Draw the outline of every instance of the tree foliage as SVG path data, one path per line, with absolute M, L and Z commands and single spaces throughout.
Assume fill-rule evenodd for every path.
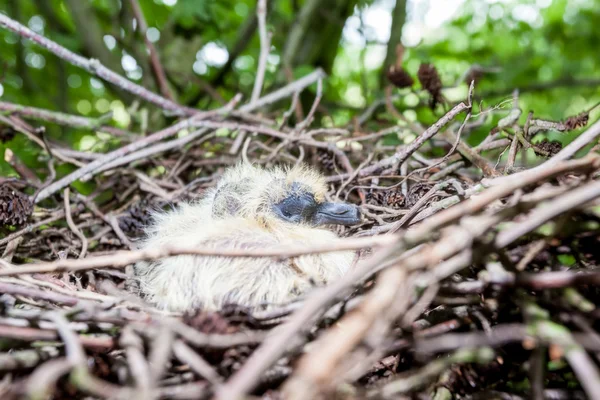
M 438 68 L 445 86 L 453 86 L 473 64 L 492 69 L 478 80 L 476 96 L 491 104 L 508 98 L 514 88 L 519 88 L 526 109 L 536 109 L 545 118 L 562 119 L 600 100 L 597 88 L 600 67 L 595 48 L 600 39 L 600 9 L 595 1 L 531 1 L 494 2 L 466 1 L 452 20 L 444 24 L 437 33 L 406 49 L 403 64 L 414 77 L 421 62 L 431 62 Z M 239 92 L 249 95 L 255 76 L 260 45 L 256 28 L 255 3 L 251 1 L 180 0 L 176 1 L 140 0 L 140 4 L 151 31 L 147 35 L 155 42 L 172 91 L 179 102 L 202 109 L 213 109 Z M 375 2 L 371 1 L 330 0 L 315 7 L 311 1 L 270 1 L 268 5 L 268 27 L 272 37 L 264 93 L 321 65 L 330 73 L 323 103 L 327 114 L 336 124 L 348 122 L 376 100 L 382 98 L 384 85 L 381 56 L 386 50 L 386 44 L 373 41 L 368 27 L 364 27 L 364 47 L 348 43 L 340 36 L 348 17 L 357 18 Z M 158 110 L 145 106 L 132 109 L 131 97 L 9 32 L 0 31 L 0 50 L 2 57 L 2 100 L 93 117 L 116 110 L 114 122 L 133 131 L 157 129 L 166 122 Z M 107 0 L 82 1 L 76 0 L 1 0 L 0 9 L 67 48 L 91 58 L 96 58 L 142 85 L 157 91 L 145 45 L 133 20 L 129 1 Z M 112 140 L 103 138 L 90 139 L 90 132 L 50 126 L 48 134 L 66 145 L 82 149 L 106 150 Z M 417 92 L 401 90 L 396 106 L 408 116 L 427 122 L 435 118 L 423 101 L 417 85 Z M 21 138 L 7 144 L 29 164 L 35 167 L 35 151 Z M 460 81 L 458 87 L 447 91 L 452 100 L 465 95 L 467 85 Z M 421 18 L 415 6 L 408 2 L 409 20 Z M 149 110 L 148 124 L 141 127 L 141 108 Z M 382 109 L 380 118 L 394 119 Z M 1 167 L 4 174 L 11 171 L 4 162 Z

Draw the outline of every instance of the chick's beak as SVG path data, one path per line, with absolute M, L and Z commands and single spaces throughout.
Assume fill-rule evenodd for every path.
M 320 205 L 314 218 L 315 225 L 337 224 L 340 225 L 353 225 L 359 223 L 361 219 L 359 208 L 352 204 L 338 203 L 329 203 L 327 202 Z

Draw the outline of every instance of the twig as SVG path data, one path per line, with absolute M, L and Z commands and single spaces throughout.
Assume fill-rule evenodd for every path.
M 60 378 L 62 376 L 68 373 L 72 369 L 73 365 L 71 361 L 65 358 L 59 358 L 48 361 L 39 367 L 30 375 L 25 388 L 28 398 L 38 400 L 46 399 L 53 391 L 53 387 Z
M 56 325 L 59 334 L 65 345 L 65 350 L 67 357 L 73 368 L 70 375 L 71 381 L 76 386 L 85 391 L 100 397 L 113 398 L 124 395 L 126 390 L 108 383 L 100 380 L 89 373 L 84 350 L 79 337 L 71 330 L 65 317 L 57 313 L 52 313 L 48 316 Z
M 143 37 L 144 41 L 149 53 L 151 65 L 159 88 L 164 97 L 172 101 L 174 100 L 174 98 L 169 87 L 166 75 L 159 58 L 158 52 L 152 41 L 150 41 L 147 35 L 148 26 L 138 0 L 129 0 L 134 14 L 139 26 L 140 33 Z
M 129 370 L 132 377 L 136 384 L 136 391 L 134 398 L 141 400 L 147 399 L 150 395 L 153 384 L 155 382 L 152 378 L 149 365 L 144 356 L 143 351 L 143 344 L 141 338 L 134 333 L 132 326 L 125 326 L 119 340 L 120 345 L 125 348 L 126 358 L 129 365 Z
M 43 140 L 38 137 L 33 131 L 33 128 L 28 126 L 24 126 L 24 122 L 20 123 L 15 122 L 16 117 L 7 118 L 0 114 L 0 121 L 14 128 L 18 132 L 22 133 L 29 139 L 40 146 L 42 149 L 46 150 L 46 145 Z M 83 165 L 80 162 L 67 156 L 63 154 L 59 151 L 55 151 L 57 158 L 59 158 L 64 162 L 70 163 L 79 166 Z
M 408 373 L 401 377 L 395 379 L 391 382 L 386 384 L 379 389 L 373 389 L 368 392 L 367 398 L 384 398 L 382 399 L 395 398 L 400 394 L 406 393 L 414 390 L 427 384 L 451 365 L 457 363 L 489 363 L 495 355 L 491 349 L 485 347 L 480 349 L 466 349 L 457 351 L 448 357 L 431 362 L 423 368 L 412 373 Z
M 544 391 L 544 383 L 546 356 L 547 349 L 541 346 L 534 349 L 530 358 L 530 369 L 531 393 L 531 400 L 545 400 Z
M 303 89 L 317 81 L 324 78 L 326 75 L 322 69 L 319 68 L 311 73 L 289 84 L 284 87 L 273 92 L 255 101 L 240 107 L 238 111 L 245 112 L 249 112 L 260 108 L 266 105 L 271 104 L 277 101 L 299 92 Z
M 527 251 L 527 252 L 519 262 L 516 267 L 516 271 L 524 271 L 527 266 L 547 245 L 546 240 L 541 240 L 534 242 L 531 246 Z
M 20 285 L 13 284 L 0 281 L 0 292 L 8 294 L 24 296 L 32 298 L 70 306 L 74 306 L 78 304 L 80 300 L 75 297 L 67 296 L 52 292 L 31 287 L 27 287 Z
M 167 365 L 171 357 L 174 343 L 174 333 L 170 326 L 166 324 L 162 324 L 158 331 L 156 336 L 152 341 L 153 346 L 152 347 L 148 359 L 150 370 L 150 377 L 154 383 L 160 380 L 167 369 Z
M 459 114 L 469 109 L 469 106 L 461 102 L 453 108 L 412 142 L 408 145 L 392 156 L 388 157 L 361 171 L 360 175 L 364 176 L 372 174 L 379 170 L 393 165 L 397 165 L 401 164 L 405 161 L 428 140 L 434 136 L 448 123 Z
M 293 93 L 294 97 L 299 96 L 300 91 L 316 81 L 320 82 L 324 75 L 323 71 L 321 69 L 317 69 L 316 71 L 296 81 L 289 84 L 285 87 L 262 98 L 252 102 L 239 108 L 241 112 L 247 112 L 261 107 L 264 105 L 272 103 Z M 242 130 L 234 142 L 229 151 L 229 154 L 237 154 L 245 139 L 247 130 Z M 294 105 L 294 100 L 292 102 Z
M 521 186 L 515 181 L 521 178 L 532 184 L 541 181 L 568 171 L 573 171 L 577 170 L 584 171 L 595 170 L 600 167 L 600 160 L 594 156 L 590 155 L 580 160 L 548 164 L 545 163 L 538 167 L 527 170 L 507 176 L 501 176 L 490 179 L 485 178 L 478 184 L 465 191 L 467 197 L 480 193 L 487 187 L 500 191 L 502 186 L 507 185 L 515 190 Z M 459 213 L 459 209 L 465 204 L 458 204 L 461 200 L 461 196 L 453 196 L 432 204 L 429 208 L 424 210 L 414 218 L 413 223 L 424 219 L 436 213 L 446 209 L 454 205 L 458 205 L 448 210 L 454 212 Z M 508 191 L 505 195 L 512 194 L 512 191 Z
M 74 223 L 71 212 L 70 199 L 70 189 L 67 187 L 64 191 L 64 200 L 65 214 L 68 226 L 75 235 L 80 239 L 82 247 L 79 255 L 79 259 L 84 259 L 87 252 L 88 244 L 88 240 L 78 227 Z
M 287 381 L 282 390 L 286 399 L 302 399 L 313 398 L 331 383 L 332 377 L 336 374 L 337 366 L 341 361 L 362 340 L 384 310 L 388 309 L 397 298 L 400 293 L 407 291 L 402 284 L 406 277 L 406 271 L 398 267 L 394 267 L 382 272 L 377 285 L 366 297 L 360 305 L 344 317 L 335 328 L 327 331 L 314 345 L 314 349 L 306 356 L 301 359 L 293 376 Z
M 213 349 L 225 349 L 236 346 L 245 345 L 251 345 L 259 343 L 270 337 L 271 334 L 263 331 L 248 331 L 231 334 L 208 334 L 202 333 L 178 320 L 169 319 L 165 322 L 169 323 L 174 332 L 181 336 L 183 340 L 195 347 Z
M 136 248 L 131 241 L 125 234 L 120 227 L 116 216 L 112 215 L 111 216 L 107 216 L 107 217 L 109 224 L 117 236 L 122 242 L 124 244 L 131 250 L 133 250 Z
M 141 159 L 149 159 L 153 156 L 166 152 L 173 149 L 179 149 L 199 138 L 202 139 L 198 141 L 197 146 L 208 140 L 212 139 L 216 136 L 213 134 L 207 134 L 207 129 L 201 129 L 192 132 L 185 136 L 184 137 L 157 144 L 134 152 L 110 162 L 99 168 L 96 172 L 97 174 L 111 170 L 123 165 L 126 165 Z
M 551 205 L 534 210 L 527 219 L 521 221 L 514 227 L 501 232 L 497 236 L 494 243 L 497 249 L 504 248 L 512 243 L 521 236 L 536 229 L 544 223 L 565 212 L 580 206 L 599 197 L 600 197 L 600 181 L 593 181 L 566 194 L 553 201 Z
M 170 100 L 156 94 L 132 82 L 102 65 L 98 60 L 92 59 L 87 59 L 74 53 L 62 46 L 34 32 L 28 28 L 10 18 L 4 14 L 0 14 L 0 26 L 34 42 L 64 60 L 123 89 L 163 109 L 174 112 L 178 115 L 194 115 L 200 111 L 179 105 Z
M 96 118 L 98 119 L 90 118 L 37 108 L 0 101 L 0 110 L 20 115 L 26 118 L 51 122 L 61 125 L 91 130 L 95 130 L 108 133 L 112 135 L 126 137 L 135 137 L 136 135 L 132 132 L 125 131 L 115 127 L 104 125 L 106 117 Z
M 549 321 L 539 321 L 534 324 L 533 330 L 538 337 L 561 346 L 565 352 L 565 356 L 586 392 L 590 399 L 596 400 L 600 399 L 600 374 L 596 366 L 584 349 L 571 334 L 567 328 Z
M 600 136 L 600 121 L 598 121 L 565 147 L 558 153 L 550 159 L 541 165 L 530 170 L 532 171 L 537 170 L 545 166 L 553 165 L 557 163 L 571 158 L 581 149 L 595 140 Z
M 56 212 L 50 217 L 34 224 L 28 226 L 5 237 L 0 240 L 0 246 L 4 245 L 19 237 L 32 232 L 38 228 L 52 223 L 61 219 L 65 217 L 65 213 L 64 209 Z M 76 212 L 80 212 L 83 208 L 77 208 Z
M 206 130 L 200 130 L 182 138 L 168 142 L 155 145 L 142 150 L 132 152 L 124 157 L 117 158 L 98 169 L 97 173 L 112 169 L 130 162 L 169 150 L 174 148 L 178 148 L 190 142 L 194 139 L 206 133 Z M 241 107 L 239 110 L 245 112 L 249 112 L 294 93 L 294 99 L 297 99 L 299 93 L 304 87 L 309 85 L 322 78 L 323 73 L 320 69 L 256 101 Z M 284 139 L 289 138 L 289 136 L 283 133 L 273 129 L 226 122 L 208 121 L 203 122 L 197 120 L 194 126 L 206 128 L 225 128 L 233 130 L 250 131 L 259 130 L 263 133 Z M 234 98 L 227 107 L 232 109 L 234 105 L 234 100 L 239 102 L 239 98 Z M 321 143 L 325 148 L 327 144 Z
M 237 257 L 295 257 L 305 254 L 313 254 L 346 250 L 354 250 L 374 246 L 385 246 L 397 240 L 393 235 L 385 237 L 350 238 L 332 243 L 326 243 L 310 246 L 282 246 L 272 249 L 251 250 L 243 249 L 224 249 L 204 248 L 197 246 L 166 246 L 157 248 L 132 251 L 119 251 L 109 255 L 92 257 L 77 260 L 73 259 L 56 260 L 52 262 L 22 265 L 11 269 L 0 270 L 0 276 L 6 276 L 47 272 L 72 271 L 79 271 L 105 267 L 120 268 L 139 261 L 148 261 L 182 254 L 204 256 Z
M 56 331 L 51 330 L 22 327 L 15 327 L 0 325 L 0 337 L 26 341 L 35 341 L 42 340 L 51 341 L 59 339 Z M 115 346 L 115 342 L 113 338 L 109 337 L 97 337 L 86 335 L 81 335 L 79 339 L 82 345 L 87 348 L 101 350 L 113 349 Z
M 258 26 L 260 41 L 260 51 L 257 70 L 256 77 L 250 100 L 252 104 L 259 99 L 263 84 L 266 68 L 267 61 L 270 51 L 270 39 L 267 30 L 266 22 L 267 14 L 267 7 L 266 0 L 258 0 L 256 15 L 257 15 Z
M 322 98 L 322 79 L 317 80 L 317 86 L 316 95 L 312 105 L 305 119 L 297 124 L 294 130 L 297 131 L 302 131 L 312 123 L 315 113 Z
M 197 373 L 200 377 L 204 378 L 214 386 L 218 387 L 221 384 L 222 380 L 221 376 L 216 372 L 212 366 L 196 353 L 184 342 L 180 340 L 176 340 L 173 345 L 173 351 L 175 356 L 183 363 L 188 364 L 193 371 Z
M 513 342 L 520 342 L 533 336 L 531 330 L 527 325 L 516 323 L 499 324 L 493 327 L 490 332 L 449 333 L 435 337 L 427 338 L 418 338 L 415 342 L 415 351 L 422 353 L 438 353 L 468 347 L 479 347 L 483 346 L 500 347 Z M 588 335 L 575 333 L 573 336 L 576 341 L 589 349 L 598 349 L 594 341 L 588 339 Z M 542 342 L 548 344 L 548 342 Z
M 112 161 L 118 159 L 147 146 L 151 144 L 168 138 L 177 134 L 180 130 L 190 128 L 193 121 L 204 118 L 214 114 L 225 113 L 229 111 L 234 104 L 240 99 L 237 95 L 228 105 L 209 113 L 195 115 L 195 116 L 184 120 L 171 126 L 140 139 L 109 153 L 100 158 L 95 160 L 90 163 L 55 182 L 47 187 L 39 193 L 36 199 L 36 203 L 45 199 L 75 181 L 87 175 L 93 175 L 97 173 L 100 168 Z M 0 22 L 2 17 L 0 14 Z

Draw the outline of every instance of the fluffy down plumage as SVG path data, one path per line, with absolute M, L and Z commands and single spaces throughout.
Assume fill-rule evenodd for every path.
M 291 194 L 295 188 L 301 187 L 310 192 L 318 203 L 323 202 L 326 186 L 319 174 L 305 167 L 264 169 L 247 164 L 241 164 L 226 171 L 216 187 L 209 190 L 200 202 L 183 204 L 172 211 L 156 213 L 141 248 L 150 248 L 170 244 L 198 246 L 220 249 L 253 249 L 276 248 L 282 245 L 301 244 L 309 245 L 334 242 L 339 239 L 334 232 L 303 223 L 290 223 L 279 218 L 272 212 L 272 206 Z M 355 257 L 355 252 L 342 251 L 277 260 L 273 258 L 234 258 L 199 256 L 175 256 L 156 261 L 137 263 L 134 268 L 140 293 L 149 303 L 161 309 L 177 312 L 184 312 L 199 308 L 216 310 L 227 304 L 236 304 L 248 307 L 269 307 L 288 302 L 312 289 L 337 279 L 348 271 Z

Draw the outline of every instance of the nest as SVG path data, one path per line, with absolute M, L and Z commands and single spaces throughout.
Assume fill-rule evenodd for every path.
M 236 102 L 193 122 L 200 132 L 170 139 L 168 129 L 137 139 L 93 163 L 77 152 L 68 153 L 85 165 L 65 177 L 37 184 L 35 216 L 29 195 L 1 186 L 0 219 L 4 226 L 0 277 L 1 399 L 57 399 L 96 398 L 234 399 L 249 394 L 265 399 L 530 398 L 584 398 L 598 395 L 598 334 L 600 314 L 599 224 L 600 164 L 596 146 L 583 155 L 577 152 L 597 138 L 598 123 L 581 134 L 583 139 L 564 147 L 546 140 L 533 145 L 534 136 L 550 129 L 565 131 L 585 126 L 590 118 L 586 112 L 563 123 L 530 119 L 527 128 L 505 118 L 478 147 L 471 147 L 464 140 L 482 125 L 464 115 L 473 108 L 471 92 L 464 102 L 455 105 L 430 128 L 413 123 L 417 140 L 397 148 L 384 147 L 381 141 L 395 130 L 373 131 L 369 116 L 363 117 L 360 137 L 344 127 L 311 129 L 312 114 L 292 127 L 287 121 L 285 109 L 274 107 L 258 116 L 249 105 L 244 113 L 230 113 Z M 327 175 L 331 196 L 361 204 L 365 222 L 342 231 L 363 257 L 344 279 L 291 304 L 267 311 L 245 309 L 234 304 L 215 314 L 199 310 L 188 315 L 165 315 L 143 303 L 127 288 L 133 261 L 158 256 L 131 249 L 149 221 L 148 210 L 169 207 L 197 198 L 217 181 L 223 169 L 243 158 L 262 164 L 291 163 L 310 160 Z M 441 100 L 442 83 L 434 66 L 423 63 L 417 76 L 433 105 Z M 69 184 L 85 176 L 95 176 L 97 187 L 90 195 L 64 192 Z M 409 86 L 413 78 L 397 71 L 387 77 L 398 86 Z M 533 162 L 520 163 L 519 153 L 535 148 L 540 155 Z M 277 92 L 280 100 L 290 101 L 297 88 L 296 83 Z M 165 103 L 184 122 L 192 111 Z M 49 166 L 63 161 L 48 154 Z M 227 130 L 233 135 L 214 135 L 216 129 Z M 303 83 L 315 82 L 322 75 L 314 74 Z M 472 115 L 500 112 L 495 107 Z M 526 132 L 517 140 L 514 132 Z

